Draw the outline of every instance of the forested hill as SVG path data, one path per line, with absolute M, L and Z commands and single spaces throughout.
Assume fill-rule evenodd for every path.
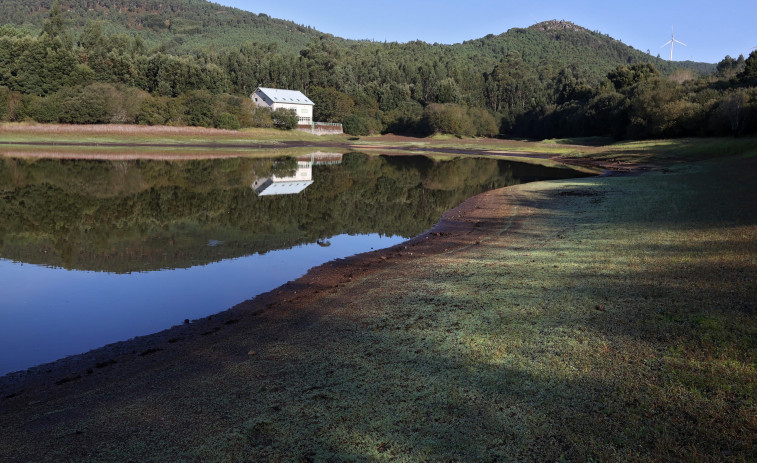
M 460 136 L 522 136 L 538 138 L 597 135 L 634 138 L 755 133 L 757 123 L 757 52 L 734 59 L 727 55 L 720 63 L 669 62 L 633 48 L 600 32 L 592 31 L 566 21 L 549 21 L 452 45 L 416 41 L 404 43 L 341 39 L 298 24 L 198 0 L 51 0 L 0 0 L 0 64 L 0 120 L 76 123 L 125 123 L 208 126 L 233 129 L 243 127 L 291 127 L 297 124 L 297 115 L 257 111 L 248 96 L 258 86 L 303 90 L 315 103 L 314 120 L 343 123 L 345 132 L 355 135 L 382 132 L 418 134 L 448 133 Z
M 257 14 L 201 0 L 60 0 L 64 20 L 75 35 L 81 33 L 88 20 L 103 23 L 103 30 L 109 34 L 118 33 L 130 35 L 138 34 L 150 46 L 161 46 L 164 51 L 180 54 L 194 51 L 210 46 L 224 48 L 246 42 L 275 43 L 283 50 L 297 52 L 306 46 L 313 38 L 328 35 L 305 26 L 289 21 L 272 18 L 265 14 Z M 28 26 L 31 30 L 41 30 L 44 21 L 48 18 L 53 0 L 3 0 L 0 4 L 0 17 L 8 24 Z
M 460 47 L 468 50 L 483 49 L 500 56 L 511 50 L 518 51 L 527 64 L 537 67 L 546 63 L 557 68 L 579 65 L 591 70 L 598 70 L 603 75 L 619 65 L 642 63 L 651 63 L 665 75 L 682 68 L 693 70 L 700 74 L 708 74 L 714 72 L 715 64 L 686 61 L 670 62 L 643 52 L 609 36 L 596 31 L 591 31 L 567 21 L 550 20 L 539 23 L 524 29 L 515 28 L 497 36 L 489 35 L 483 38 L 464 42 Z
M 219 49 L 234 47 L 246 42 L 265 44 L 276 43 L 277 50 L 296 53 L 305 48 L 313 39 L 326 37 L 339 48 L 384 45 L 380 43 L 345 40 L 290 21 L 272 18 L 265 14 L 257 14 L 201 0 L 61 0 L 60 4 L 66 24 L 74 36 L 80 36 L 88 21 L 99 21 L 105 34 L 139 35 L 148 47 L 159 47 L 162 52 L 177 54 L 196 53 L 208 48 Z M 488 70 L 510 51 L 518 51 L 526 63 L 533 67 L 547 65 L 557 69 L 572 65 L 580 66 L 590 78 L 602 76 L 619 65 L 650 62 L 665 75 L 681 68 L 691 69 L 702 75 L 714 72 L 714 64 L 687 62 L 670 63 L 642 52 L 599 32 L 593 32 L 569 22 L 552 20 L 540 23 L 525 29 L 516 28 L 497 35 L 492 34 L 455 45 L 426 44 L 432 53 L 441 53 L 472 59 Z M 40 31 L 51 10 L 52 0 L 7 0 L 0 3 L 0 18 L 4 18 L 6 23 Z M 400 45 L 401 49 L 415 50 L 420 42 Z

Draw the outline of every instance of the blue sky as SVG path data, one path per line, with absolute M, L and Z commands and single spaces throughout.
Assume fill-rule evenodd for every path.
M 659 48 L 671 37 L 671 27 L 675 27 L 675 37 L 688 46 L 676 46 L 673 59 L 718 62 L 726 55 L 736 57 L 740 54 L 748 55 L 752 47 L 757 47 L 757 0 L 691 1 L 670 0 L 666 1 L 609 1 L 587 0 L 569 1 L 453 0 L 386 0 L 378 2 L 364 2 L 353 0 L 214 0 L 218 3 L 295 22 L 344 38 L 402 42 L 421 40 L 431 43 L 456 43 L 506 31 L 514 27 L 527 27 L 536 21 L 563 19 L 609 35 L 640 50 L 669 58 L 670 48 Z

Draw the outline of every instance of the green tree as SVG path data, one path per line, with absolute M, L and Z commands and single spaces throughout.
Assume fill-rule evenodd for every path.
M 65 26 L 60 5 L 58 0 L 54 0 L 51 6 L 50 13 L 48 18 L 43 25 L 42 34 L 50 38 L 58 38 L 64 36 L 65 32 Z
M 64 91 L 60 107 L 60 112 L 59 119 L 61 122 L 78 124 L 91 124 L 104 123 L 109 121 L 108 105 L 108 100 L 105 94 L 92 87 L 86 87 L 81 89 L 72 91 Z
M 456 81 L 452 78 L 446 78 L 440 82 L 437 91 L 437 97 L 436 99 L 438 103 L 460 103 L 462 99 L 461 93 Z
M 35 95 L 23 95 L 21 103 L 21 107 L 18 115 L 20 120 L 29 119 L 39 122 L 48 123 L 59 122 L 61 108 L 62 98 L 58 93 L 45 98 Z
M 734 59 L 728 54 L 724 59 L 719 62 L 716 67 L 717 73 L 721 78 L 729 79 L 735 76 L 743 70 L 744 66 L 744 58 L 741 54 L 738 59 Z
M 168 102 L 168 97 L 150 96 L 143 100 L 140 106 L 137 118 L 137 123 L 144 125 L 163 125 L 167 124 L 170 118 L 170 114 Z
M 717 104 L 715 113 L 721 120 L 726 121 L 729 128 L 730 133 L 734 135 L 740 135 L 744 130 L 748 112 L 747 109 L 749 105 L 749 94 L 743 89 L 739 89 L 723 95 Z
M 208 90 L 197 90 L 189 92 L 186 96 L 184 101 L 185 111 L 185 120 L 187 124 L 191 126 L 214 127 L 214 97 Z
M 343 130 L 346 134 L 364 136 L 374 134 L 379 132 L 381 128 L 381 124 L 376 119 L 360 115 L 352 114 L 345 116 L 343 123 Z
M 355 104 L 352 98 L 348 95 L 332 87 L 322 88 L 324 87 L 312 87 L 308 93 L 310 99 L 315 103 L 314 110 L 314 119 L 318 121 L 329 122 L 342 122 L 345 116 L 353 112 Z
M 742 72 L 738 75 L 738 79 L 742 84 L 753 85 L 757 86 L 757 49 L 751 53 L 744 63 L 744 68 Z
M 461 105 L 451 104 L 438 104 L 434 103 L 427 106 L 424 113 L 424 117 L 427 122 L 430 132 L 435 133 L 439 133 L 450 134 L 458 136 L 471 136 L 475 135 L 475 129 L 471 120 L 468 115 L 467 108 Z
M 0 120 L 8 120 L 7 116 L 9 112 L 9 104 L 10 100 L 11 92 L 9 88 L 4 86 L 0 86 Z
M 653 65 L 646 63 L 643 64 L 637 64 L 630 66 L 620 66 L 614 70 L 608 73 L 607 77 L 618 92 L 623 92 L 638 84 L 660 74 Z
M 496 112 L 508 112 L 514 114 L 519 114 L 524 112 L 532 106 L 534 96 L 538 88 L 538 79 L 534 70 L 525 63 L 518 52 L 509 52 L 491 72 L 486 75 L 486 86 L 487 100 L 489 108 Z
M 238 130 L 240 127 L 240 122 L 236 116 L 228 112 L 224 112 L 219 115 L 216 121 L 216 128 L 222 129 L 233 130 Z

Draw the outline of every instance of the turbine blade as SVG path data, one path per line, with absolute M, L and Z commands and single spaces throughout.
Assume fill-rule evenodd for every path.
M 675 39 L 674 40 L 674 41 L 682 45 L 687 46 L 686 44 Z
M 669 41 L 662 45 L 660 48 L 662 48 L 668 45 L 669 43 L 670 45 L 672 41 L 673 40 Z

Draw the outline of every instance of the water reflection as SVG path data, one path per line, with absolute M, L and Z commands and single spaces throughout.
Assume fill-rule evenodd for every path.
M 422 156 L 395 157 L 317 153 L 300 158 L 244 158 L 197 161 L 142 161 L 126 162 L 0 159 L 0 281 L 4 281 L 0 315 L 0 374 L 118 340 L 166 328 L 183 320 L 212 314 L 299 276 L 309 268 L 329 260 L 397 243 L 430 228 L 443 213 L 482 191 L 525 181 L 578 176 L 572 170 L 470 158 L 438 162 Z M 288 194 L 273 194 L 275 184 L 301 183 L 283 188 Z M 270 274 L 278 277 L 259 286 Z M 276 257 L 262 264 L 256 260 Z
M 0 375 L 136 336 L 150 334 L 181 323 L 186 319 L 198 319 L 224 310 L 240 302 L 277 287 L 325 262 L 363 252 L 371 247 L 387 247 L 402 242 L 405 238 L 373 235 L 339 235 L 331 239 L 332 246 L 324 248 L 316 244 L 306 244 L 286 249 L 225 260 L 196 267 L 125 274 L 62 269 L 21 263 L 0 259 L 0 279 L 3 283 L 3 299 L 0 308 Z
M 343 154 L 337 153 L 314 152 L 307 156 L 297 158 L 297 164 L 294 174 L 281 176 L 273 174 L 267 177 L 262 177 L 256 178 L 251 187 L 259 196 L 264 196 L 290 194 L 299 194 L 313 183 L 313 165 L 341 164 Z

